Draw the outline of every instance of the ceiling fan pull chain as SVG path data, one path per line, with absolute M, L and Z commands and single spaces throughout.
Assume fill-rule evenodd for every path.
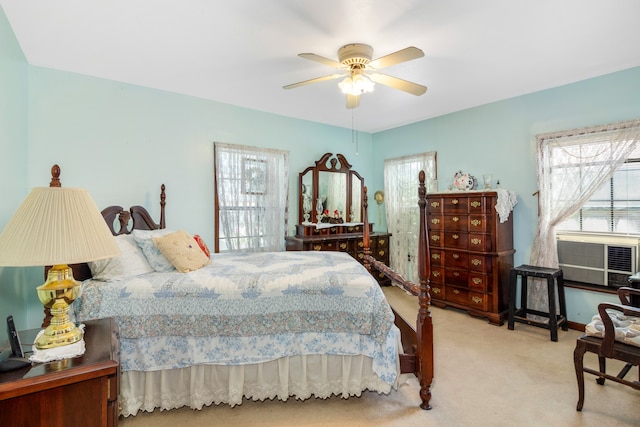
M 352 143 L 354 143 L 356 147 L 356 155 L 359 155 L 358 140 L 358 136 L 355 124 L 355 109 L 351 109 L 352 121 Z

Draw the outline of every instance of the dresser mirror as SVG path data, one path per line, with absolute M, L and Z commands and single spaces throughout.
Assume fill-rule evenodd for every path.
M 362 221 L 362 198 L 364 182 L 361 176 L 355 171 L 351 170 L 351 166 L 342 154 L 325 153 L 319 160 L 299 174 L 299 224 L 308 225 L 315 223 L 357 223 Z

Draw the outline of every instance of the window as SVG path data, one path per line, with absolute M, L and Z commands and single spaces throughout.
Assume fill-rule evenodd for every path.
M 437 177 L 437 171 L 436 152 L 429 152 L 416 155 L 384 160 L 384 179 L 387 228 L 393 236 L 390 242 L 390 267 L 408 280 L 418 284 L 417 258 L 418 250 L 419 217 L 418 194 L 418 175 L 420 170 L 425 170 L 427 189 L 431 188 Z
M 611 233 L 616 227 L 621 229 L 635 207 L 627 201 L 635 199 L 636 190 L 632 188 L 632 175 L 637 173 L 634 162 L 626 162 L 634 157 L 640 140 L 640 119 L 602 126 L 542 135 L 537 135 L 539 208 L 539 218 L 530 261 L 532 265 L 558 267 L 556 230 L 564 228 L 596 227 Z
M 626 161 L 616 169 L 612 177 L 603 184 L 576 213 L 572 215 L 558 226 L 558 230 L 612 233 L 640 235 L 640 184 L 640 143 Z
M 262 251 L 279 251 L 285 248 L 285 232 L 287 225 L 288 187 L 288 152 L 229 144 L 214 143 L 215 169 L 215 203 L 216 217 L 215 222 L 216 252 L 239 251 L 257 252 Z

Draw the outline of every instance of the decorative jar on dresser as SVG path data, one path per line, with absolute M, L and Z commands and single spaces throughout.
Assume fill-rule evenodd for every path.
M 431 276 L 430 280 L 432 304 L 441 307 L 449 306 L 467 311 L 470 315 L 487 318 L 492 324 L 501 325 L 506 317 L 508 309 L 509 273 L 513 265 L 513 234 L 512 213 L 503 223 L 495 208 L 499 197 L 509 193 L 496 191 L 481 191 L 434 193 L 427 195 L 427 223 L 430 252 Z

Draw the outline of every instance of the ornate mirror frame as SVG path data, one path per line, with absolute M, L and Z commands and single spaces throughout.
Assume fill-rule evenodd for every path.
M 310 223 L 325 222 L 362 222 L 362 197 L 364 185 L 364 181 L 358 172 L 351 170 L 352 166 L 342 154 L 325 153 L 319 160 L 299 174 L 299 224 L 305 225 Z M 322 207 L 323 215 L 319 219 L 317 210 L 319 198 Z M 324 215 L 325 209 L 329 210 L 327 219 Z M 333 214 L 336 209 L 339 215 Z M 343 174 L 333 176 L 333 174 Z

